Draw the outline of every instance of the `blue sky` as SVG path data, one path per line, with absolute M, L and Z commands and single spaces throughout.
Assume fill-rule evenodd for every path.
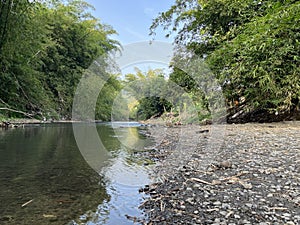
M 94 6 L 96 10 L 93 13 L 94 16 L 100 19 L 101 22 L 111 25 L 118 33 L 119 35 L 112 38 L 114 38 L 121 42 L 122 45 L 142 41 L 149 41 L 152 37 L 149 36 L 149 28 L 152 22 L 152 19 L 156 17 L 159 12 L 167 11 L 176 0 L 126 0 L 128 1 L 120 0 L 85 0 L 89 3 Z M 172 42 L 172 39 L 168 39 L 164 38 L 165 32 L 164 34 L 161 29 L 157 30 L 157 34 L 155 40 L 165 41 Z

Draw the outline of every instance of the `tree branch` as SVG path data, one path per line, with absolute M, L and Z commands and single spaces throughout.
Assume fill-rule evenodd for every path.
M 5 106 L 10 107 L 9 104 L 8 104 L 0 98 L 0 102 L 5 105 Z
M 33 114 L 30 114 L 22 111 L 16 110 L 9 108 L 3 107 L 5 108 L 0 108 L 0 110 L 2 110 L 14 112 L 24 115 L 30 118 L 33 118 Z

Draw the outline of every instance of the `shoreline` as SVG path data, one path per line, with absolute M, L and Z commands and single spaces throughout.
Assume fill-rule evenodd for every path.
M 46 121 L 35 119 L 6 119 L 8 120 L 0 121 L 0 128 L 15 128 L 27 126 L 34 125 L 51 124 L 53 124 L 74 123 L 75 121 L 62 120 Z
M 114 122 L 119 123 L 117 122 L 126 123 L 136 122 L 144 126 L 149 126 L 153 124 L 148 122 L 142 121 L 111 121 L 91 120 L 86 121 L 72 120 L 46 120 L 30 119 L 26 119 L 22 118 L 18 119 L 8 119 L 10 118 L 4 120 L 0 120 L 0 128 L 3 127 L 7 127 L 7 128 L 16 126 L 25 125 L 44 124 L 60 124 L 79 123 L 105 123 Z
M 158 163 L 151 174 L 153 182 L 141 189 L 150 196 L 141 204 L 140 209 L 145 213 L 147 220 L 144 224 L 243 224 L 287 224 L 291 225 L 300 223 L 300 121 L 292 122 L 267 123 L 263 124 L 232 124 L 205 126 L 193 125 L 167 128 L 159 125 L 149 128 L 151 135 L 156 141 L 156 147 L 145 155 Z
M 6 119 L 8 120 L 0 121 L 0 128 L 14 128 L 18 127 L 34 125 L 51 124 L 62 124 L 81 123 L 100 123 L 105 121 L 97 121 L 99 120 L 91 121 L 84 121 L 66 120 L 49 120 L 43 121 L 45 120 L 31 119 Z

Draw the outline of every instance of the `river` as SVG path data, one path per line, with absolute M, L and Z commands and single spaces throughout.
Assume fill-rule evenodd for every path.
M 67 224 L 86 224 L 90 225 L 97 224 L 134 224 L 124 215 L 137 216 L 143 216 L 137 206 L 142 202 L 144 196 L 138 192 L 139 188 L 149 183 L 148 172 L 152 163 L 135 154 L 136 150 L 132 149 L 125 143 L 139 142 L 139 148 L 151 145 L 151 140 L 147 139 L 139 132 L 141 128 L 135 123 L 124 126 L 107 123 L 100 123 L 95 126 L 106 151 L 101 151 L 107 153 L 105 157 L 100 156 L 101 169 L 97 172 L 85 161 L 76 143 L 71 124 L 54 124 L 30 126 L 16 129 L 0 130 L 0 224 L 52 224 L 56 225 Z M 80 126 L 89 126 L 84 124 Z

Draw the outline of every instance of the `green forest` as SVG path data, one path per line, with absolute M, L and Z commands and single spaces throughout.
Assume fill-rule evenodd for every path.
M 176 36 L 174 59 L 195 56 L 200 57 L 209 67 L 215 76 L 224 96 L 226 107 L 226 122 L 264 122 L 299 119 L 300 103 L 300 2 L 295 0 L 266 0 L 262 1 L 250 0 L 174 0 L 174 5 L 168 10 L 153 18 L 149 39 L 154 38 L 159 26 L 164 29 L 167 37 Z M 110 26 L 102 23 L 90 13 L 93 7 L 83 0 L 62 1 L 52 0 L 38 1 L 18 0 L 1 0 L 0 11 L 0 119 L 25 117 L 30 118 L 64 120 L 71 120 L 73 98 L 77 86 L 84 72 L 96 59 L 108 57 L 110 51 L 120 51 L 122 47 L 116 40 L 111 39 L 111 35 L 118 33 Z M 172 71 L 167 81 L 161 71 L 150 70 L 145 74 L 138 70 L 133 74 L 128 74 L 124 81 L 104 70 L 98 76 L 110 77 L 102 90 L 97 103 L 96 119 L 106 121 L 111 119 L 113 101 L 129 82 L 134 81 L 130 96 L 133 98 L 138 96 L 137 88 L 142 88 L 142 93 L 157 87 L 167 89 L 170 82 L 175 83 L 183 88 L 192 100 L 198 111 L 196 121 L 210 118 L 209 99 L 190 75 L 170 63 Z M 176 107 L 166 98 L 149 96 L 132 102 L 128 105 L 131 119 L 147 119 L 175 111 L 176 116 L 181 115 L 183 108 L 188 113 L 186 106 Z M 126 115 L 126 106 L 120 113 Z
M 3 117 L 23 117 L 53 119 L 71 119 L 72 103 L 75 90 L 83 73 L 91 64 L 94 60 L 101 56 L 105 58 L 109 51 L 120 48 L 120 44 L 108 36 L 117 33 L 110 26 L 100 23 L 99 19 L 95 18 L 89 13 L 92 6 L 81 0 L 68 1 L 66 4 L 61 1 L 52 1 L 2 0 L 0 10 L 0 81 L 0 112 Z M 120 84 L 116 81 L 116 77 L 112 76 L 107 83 L 106 92 L 100 98 L 112 100 L 114 94 L 120 89 Z M 98 119 L 107 119 L 108 111 Z M 99 100 L 105 108 L 110 103 Z
M 191 0 L 183 1 L 177 0 L 169 10 L 160 14 L 154 21 L 151 27 L 151 34 L 155 35 L 156 28 L 162 26 L 166 31 L 167 37 L 175 31 L 177 35 L 174 43 L 181 48 L 176 54 L 180 57 L 188 57 L 192 54 L 202 58 L 212 71 L 221 86 L 227 106 L 227 122 L 264 122 L 279 121 L 289 119 L 299 119 L 300 99 L 300 2 L 296 0 L 266 0 L 262 1 L 246 0 Z M 171 76 L 174 81 L 194 92 L 198 92 L 197 87 L 191 78 L 181 70 L 175 68 Z

